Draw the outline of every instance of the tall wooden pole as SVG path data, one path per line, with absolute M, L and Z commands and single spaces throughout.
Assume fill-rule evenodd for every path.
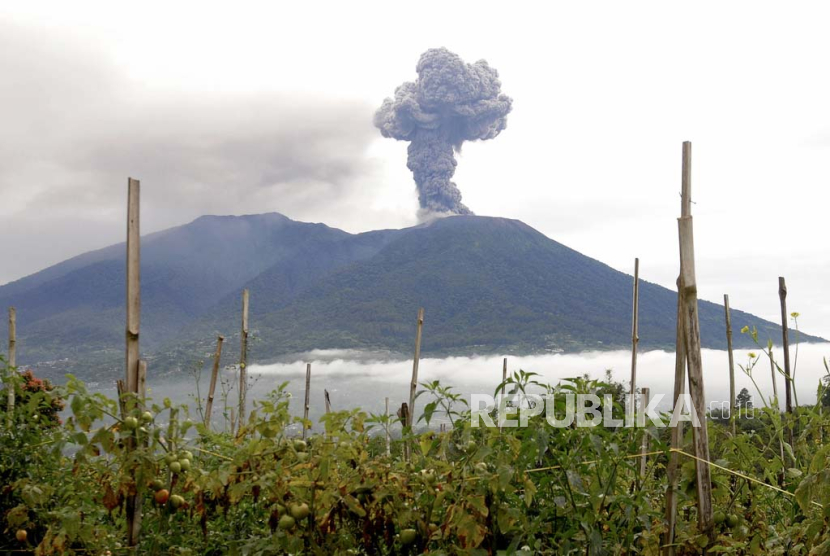
M 330 396 L 328 391 L 324 389 L 325 413 L 327 414 L 331 412 L 331 403 Z
M 125 389 L 129 394 L 139 394 L 139 355 L 140 305 L 140 181 L 128 177 L 127 239 L 126 244 L 126 349 Z M 141 516 L 141 499 L 137 494 L 126 498 L 127 537 L 128 546 L 136 546 L 140 534 Z M 132 450 L 134 442 L 127 442 L 127 448 Z M 124 405 L 127 410 L 132 408 L 128 405 Z
M 140 181 L 128 178 L 128 202 L 126 256 L 126 362 L 125 385 L 128 392 L 137 392 L 137 374 L 139 354 L 140 310 Z
M 212 413 L 213 404 L 221 357 L 222 349 L 224 338 L 221 334 L 217 338 L 217 345 L 214 355 L 210 382 L 205 409 L 204 423 L 206 428 L 209 430 Z
M 785 395 L 786 413 L 791 414 L 793 410 L 792 403 L 792 377 L 790 363 L 788 326 L 788 317 L 786 304 L 787 290 L 786 282 L 784 277 L 779 277 L 779 294 L 781 311 L 782 329 L 783 352 L 785 377 Z M 790 441 L 792 446 L 792 429 L 790 429 Z
M 11 306 L 8 310 L 8 370 L 9 377 L 16 367 L 16 308 Z M 13 381 L 9 381 L 7 385 L 7 418 L 10 432 L 13 425 L 13 417 L 15 402 L 15 390 Z
M 638 334 L 638 313 L 639 291 L 639 258 L 635 258 L 633 286 L 632 321 L 632 342 L 631 365 L 631 379 L 630 392 L 631 406 L 630 410 L 636 417 L 636 382 L 637 360 L 637 348 L 639 339 Z
M 303 420 L 304 418 L 302 437 L 304 439 L 306 438 L 306 434 L 307 426 L 305 421 L 308 421 L 309 416 L 310 400 L 311 367 L 311 365 L 309 362 L 306 367 L 305 392 L 304 401 L 304 405 Z
M 682 202 L 681 217 L 678 222 L 681 267 L 684 327 L 684 340 L 689 376 L 689 391 L 694 411 L 700 426 L 693 428 L 693 433 L 696 456 L 701 459 L 696 460 L 696 468 L 699 526 L 701 532 L 713 539 L 713 516 L 708 436 L 700 337 L 693 231 L 693 222 L 691 212 L 691 142 L 683 142 Z
M 242 313 L 241 336 L 239 383 L 239 404 L 237 421 L 238 425 L 237 431 L 241 431 L 244 425 L 246 407 L 247 385 L 247 357 L 249 328 L 248 324 L 249 314 L 249 289 L 244 289 L 242 295 Z
M 726 329 L 728 355 L 730 390 L 729 408 L 730 408 L 729 418 L 733 437 L 736 436 L 736 403 L 735 380 L 733 349 L 732 339 L 733 335 L 729 301 L 729 296 L 724 293 L 724 302 Z
M 408 410 L 407 426 L 411 428 L 413 424 L 415 412 L 415 402 L 418 380 L 418 374 L 420 357 L 422 333 L 422 329 L 424 321 L 424 308 L 419 308 L 418 315 L 415 346 L 412 375 L 410 386 L 410 390 Z
M 666 497 L 666 534 L 664 540 L 664 556 L 675 556 L 674 544 L 677 509 L 680 462 L 678 452 L 672 451 L 669 455 L 667 470 L 668 487 Z M 682 289 L 679 276 L 677 283 L 678 287 L 677 308 L 675 376 L 673 399 L 673 410 L 677 405 L 686 391 L 686 362 L 684 342 Z M 671 449 L 682 449 L 683 439 L 683 421 L 679 421 L 671 431 Z

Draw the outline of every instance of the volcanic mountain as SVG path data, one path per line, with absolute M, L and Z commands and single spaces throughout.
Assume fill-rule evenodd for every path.
M 233 362 L 238 345 L 241 290 L 250 289 L 251 363 L 315 349 L 366 349 L 407 355 L 412 349 L 417 308 L 426 308 L 422 355 L 529 353 L 630 347 L 632 278 L 553 240 L 515 219 L 463 215 L 444 218 L 410 228 L 352 234 L 320 224 L 298 222 L 273 213 L 247 216 L 204 216 L 186 225 L 145 236 L 142 240 L 142 309 L 141 350 L 157 372 L 170 372 L 206 357 L 212 351 L 217 333 L 227 338 L 224 360 Z M 0 307 L 16 306 L 18 318 L 18 361 L 56 379 L 68 371 L 85 378 L 121 376 L 124 335 L 124 244 L 80 255 L 0 288 Z M 675 338 L 676 292 L 642 280 L 640 287 L 640 347 L 673 349 Z M 699 309 L 703 347 L 725 347 L 723 307 L 703 300 Z M 780 326 L 747 313 L 733 309 L 736 346 L 749 347 L 751 339 L 736 332 L 745 325 L 758 327 L 760 338 L 780 338 Z M 6 322 L 1 322 L 0 335 L 6 336 Z M 802 333 L 803 341 L 821 341 Z

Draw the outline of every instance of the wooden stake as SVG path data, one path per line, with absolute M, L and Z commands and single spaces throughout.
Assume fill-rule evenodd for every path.
M 647 428 L 647 423 L 644 423 L 642 434 L 641 447 L 641 454 L 643 454 L 640 461 L 640 475 L 641 479 L 645 477 L 647 468 L 647 456 L 645 455 L 649 450 L 650 438 L 646 430 Z M 650 389 L 644 386 L 641 390 L 642 392 L 643 408 L 648 406 L 650 399 Z
M 783 351 L 785 378 L 785 393 L 786 413 L 793 413 L 792 400 L 792 377 L 790 363 L 789 344 L 788 321 L 788 316 L 786 304 L 787 290 L 786 282 L 784 277 L 779 277 L 779 294 L 781 310 Z
M 724 293 L 724 302 L 727 342 L 729 371 L 730 387 L 730 398 L 729 402 L 730 414 L 729 418 L 733 437 L 736 437 L 736 417 L 735 412 L 737 411 L 736 404 L 735 379 L 733 351 L 731 318 L 729 300 L 729 296 Z
M 406 423 L 408 427 L 412 428 L 415 411 L 415 400 L 417 388 L 421 345 L 422 331 L 424 320 L 424 309 L 420 308 L 418 312 L 417 328 L 416 333 L 415 349 L 411 382 L 410 387 L 410 392 L 408 408 L 408 418 Z
M 696 463 L 699 529 L 713 540 L 713 517 L 711 483 L 709 464 L 709 451 L 702 363 L 695 265 L 693 230 L 693 222 L 691 214 L 691 142 L 683 142 L 682 206 L 681 217 L 678 222 L 681 267 L 684 328 L 684 340 L 689 376 L 689 391 L 694 411 L 700 426 L 693 428 L 695 455 L 699 458 Z
M 506 356 L 503 360 L 502 377 L 502 386 L 506 382 L 507 378 L 507 359 Z M 501 431 L 503 427 L 502 426 L 502 419 L 500 414 L 501 412 L 501 403 L 499 403 L 499 431 Z M 499 398 L 499 402 L 501 402 L 501 399 L 505 397 L 505 388 L 503 387 L 500 394 Z
M 140 181 L 128 177 L 127 242 L 126 240 L 126 363 L 124 388 L 129 394 L 139 394 L 139 359 L 140 303 Z M 141 499 L 137 494 L 126 498 L 127 544 L 131 547 L 136 546 L 139 539 L 141 519 Z M 124 407 L 126 414 L 133 409 L 130 403 Z M 127 450 L 135 448 L 132 442 L 127 442 Z
M 639 290 L 639 258 L 635 258 L 635 266 L 633 284 L 632 324 L 632 342 L 631 365 L 631 376 L 630 395 L 632 407 L 630 409 L 636 417 L 636 381 L 637 359 L 637 348 L 639 339 L 638 334 L 638 312 Z
M 779 278 L 779 294 L 781 309 L 783 350 L 785 381 L 785 402 L 786 412 L 789 416 L 793 413 L 792 396 L 793 381 L 791 372 L 789 346 L 788 321 L 788 315 L 786 306 L 787 288 L 784 276 Z M 787 423 L 788 443 L 794 447 L 794 434 L 792 422 L 788 418 Z
M 304 410 L 303 417 L 304 421 L 307 421 L 309 416 L 310 400 L 310 393 L 311 371 L 311 365 L 309 362 L 306 367 L 305 393 L 304 402 Z M 302 438 L 305 439 L 306 435 L 307 426 L 305 422 L 303 424 L 303 429 Z
M 391 457 L 391 438 L 389 430 L 389 423 L 388 419 L 389 413 L 389 399 L 387 396 L 385 399 L 385 415 L 387 419 L 385 431 L 385 437 L 386 453 L 387 457 Z
M 10 377 L 16 370 L 16 308 L 11 306 L 8 310 L 8 365 L 7 371 Z M 7 385 L 7 417 L 10 433 L 13 426 L 13 417 L 15 402 L 15 389 L 13 381 L 9 381 Z
M 325 410 L 326 414 L 330 413 L 331 411 L 331 405 L 330 396 L 327 390 L 324 389 Z
M 240 378 L 239 387 L 238 429 L 236 430 L 241 431 L 244 425 L 246 406 L 247 384 L 247 359 L 248 339 L 249 329 L 248 325 L 249 309 L 249 289 L 244 289 L 242 295 L 242 313 L 241 336 L 240 363 L 240 369 L 239 374 Z
M 211 372 L 211 378 L 206 403 L 204 419 L 205 427 L 209 429 L 212 412 L 214 398 L 219 369 L 224 338 L 221 334 L 217 338 L 217 345 L 213 360 L 213 364 Z
M 667 467 L 667 475 L 668 485 L 666 497 L 666 534 L 664 540 L 664 556 L 675 556 L 674 544 L 676 520 L 680 462 L 678 453 L 673 451 L 669 455 L 669 459 Z M 685 392 L 686 382 L 686 363 L 684 343 L 682 288 L 678 277 L 678 283 L 676 338 L 675 380 L 673 398 L 673 408 L 676 407 Z M 671 448 L 676 449 L 682 449 L 683 439 L 683 421 L 678 421 L 675 427 L 671 431 Z

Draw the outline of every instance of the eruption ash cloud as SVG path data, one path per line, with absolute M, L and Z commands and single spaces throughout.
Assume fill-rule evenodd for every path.
M 405 82 L 396 89 L 394 99 L 388 97 L 375 113 L 374 122 L 384 137 L 409 141 L 407 166 L 413 173 L 418 190 L 421 210 L 428 213 L 472 214 L 461 201 L 461 194 L 452 179 L 457 163 L 453 153 L 460 150 L 464 141 L 494 139 L 506 126 L 506 117 L 512 107 L 512 99 L 502 93 L 497 71 L 489 66 L 484 59 L 469 65 L 457 55 L 444 48 L 429 49 L 422 55 L 416 67 L 418 78 L 415 82 Z

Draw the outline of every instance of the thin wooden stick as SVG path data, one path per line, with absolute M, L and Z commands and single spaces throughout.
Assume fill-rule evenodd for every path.
M 330 396 L 328 391 L 324 389 L 325 413 L 327 414 L 331 412 L 331 403 Z
M 8 356 L 9 354 L 7 370 L 10 377 L 15 370 L 16 366 L 16 308 L 11 306 L 8 310 Z M 7 385 L 7 418 L 10 432 L 13 425 L 13 417 L 15 402 L 15 389 L 13 381 L 9 381 Z
M 733 336 L 729 300 L 729 296 L 724 293 L 724 302 L 726 329 L 730 387 L 730 397 L 729 401 L 730 415 L 729 419 L 731 426 L 732 436 L 736 437 L 736 409 L 735 375 L 734 366 L 733 347 L 732 340 Z
M 647 468 L 647 455 L 649 451 L 650 442 L 650 438 L 646 430 L 648 424 L 644 424 L 641 442 L 641 452 L 642 456 L 640 462 L 640 477 L 641 479 L 645 477 Z M 644 408 L 648 406 L 650 399 L 650 389 L 646 387 L 641 388 L 642 394 L 643 406 Z
M 249 329 L 248 325 L 249 311 L 249 289 L 244 289 L 242 295 L 242 312 L 241 339 L 239 381 L 239 397 L 238 420 L 238 431 L 241 431 L 244 425 L 246 406 L 247 384 L 247 361 L 248 339 Z
M 631 362 L 631 379 L 630 390 L 631 408 L 632 414 L 636 415 L 636 382 L 637 360 L 637 348 L 639 339 L 638 334 L 638 312 L 639 290 L 639 258 L 635 258 L 635 265 L 633 283 L 632 323 L 632 339 Z
M 424 319 L 424 309 L 420 308 L 418 312 L 418 316 L 416 333 L 415 350 L 413 361 L 413 367 L 410 388 L 409 403 L 406 407 L 404 424 L 406 429 L 403 433 L 411 432 L 414 423 L 415 407 L 415 401 L 417 389 L 421 346 L 422 330 Z M 411 455 L 411 449 L 408 442 L 405 442 L 405 457 L 408 462 Z
M 502 424 L 502 416 L 500 415 L 502 406 L 501 401 L 505 396 L 505 388 L 503 387 L 500 394 L 499 399 L 499 431 L 501 431 L 503 427 Z M 507 359 L 506 356 L 503 360 L 502 377 L 502 384 L 503 386 L 507 379 Z
M 305 421 L 308 421 L 310 404 L 310 393 L 311 371 L 311 365 L 309 362 L 306 367 L 305 391 L 303 419 L 304 419 L 302 437 L 304 439 L 306 438 L 306 434 L 307 426 Z
M 213 360 L 213 364 L 211 372 L 211 376 L 208 394 L 206 403 L 204 419 L 205 427 L 209 429 L 212 412 L 214 398 L 219 369 L 224 338 L 221 334 L 217 338 L 217 345 Z
M 702 363 L 697 293 L 693 231 L 693 222 L 691 214 L 691 142 L 683 142 L 682 209 L 678 224 L 683 295 L 684 339 L 689 378 L 689 391 L 695 413 L 700 426 L 693 428 L 695 455 L 705 461 L 709 461 L 709 451 Z M 710 468 L 696 459 L 696 468 L 699 527 L 702 533 L 708 535 L 713 541 L 713 515 Z
M 126 241 L 126 365 L 124 388 L 128 394 L 139 394 L 139 362 L 140 300 L 140 181 L 128 177 L 127 241 Z M 127 545 L 131 547 L 138 545 L 141 521 L 141 499 L 137 494 L 126 498 Z M 135 447 L 133 442 L 127 441 L 127 449 L 131 450 Z M 125 404 L 125 415 L 132 409 L 131 404 Z
M 668 486 L 666 496 L 666 532 L 664 540 L 664 556 L 675 556 L 675 546 L 674 546 L 676 522 L 680 462 L 678 453 L 674 450 L 682 449 L 683 439 L 683 421 L 678 421 L 671 431 L 671 449 L 667 469 Z M 684 343 L 682 288 L 679 277 L 677 281 L 678 286 L 676 338 L 675 380 L 673 398 L 673 408 L 676 408 L 685 392 L 686 386 L 686 361 Z
M 386 453 L 387 457 L 391 457 L 391 438 L 389 428 L 389 422 L 388 418 L 389 414 L 389 399 L 387 396 L 385 399 L 385 415 L 386 417 L 385 438 Z
M 415 402 L 418 380 L 418 374 L 420 357 L 422 333 L 422 329 L 424 321 L 424 309 L 420 308 L 418 312 L 415 347 L 412 375 L 410 386 L 410 393 L 409 398 L 407 426 L 411 428 L 413 425 L 415 410 Z
M 793 411 L 792 398 L 792 391 L 793 385 L 790 362 L 788 323 L 788 316 L 786 304 L 787 290 L 786 282 L 784 277 L 779 277 L 779 294 L 781 311 L 783 352 L 785 379 L 785 401 L 786 413 L 791 415 Z M 788 421 L 788 440 L 791 446 L 793 446 L 794 438 L 792 423 Z

